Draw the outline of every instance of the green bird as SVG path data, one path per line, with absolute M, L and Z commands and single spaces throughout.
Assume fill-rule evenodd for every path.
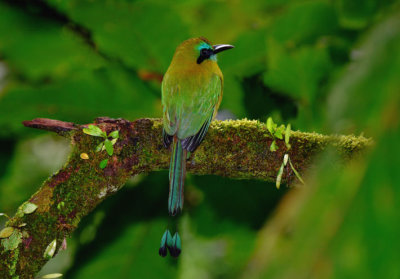
M 212 120 L 216 115 L 222 99 L 223 91 L 223 75 L 217 63 L 217 53 L 233 48 L 232 45 L 225 44 L 213 45 L 205 37 L 187 39 L 177 47 L 171 63 L 163 78 L 162 85 L 163 125 L 163 142 L 166 147 L 172 146 L 169 174 L 169 190 L 168 209 L 171 216 L 176 215 L 183 207 L 184 195 L 183 197 L 187 154 L 194 151 L 200 145 L 206 134 Z
M 172 151 L 169 174 L 169 188 L 168 211 L 171 216 L 175 216 L 183 207 L 184 195 L 184 182 L 186 170 L 186 161 L 188 152 L 193 152 L 200 145 L 206 134 L 212 120 L 216 115 L 222 99 L 223 85 L 223 75 L 217 63 L 217 53 L 234 47 L 226 44 L 212 45 L 208 39 L 201 37 L 187 40 L 177 47 L 171 63 L 162 81 L 163 129 L 163 143 L 167 149 L 172 143 Z M 167 228 L 162 238 L 159 254 L 165 258 L 168 249 L 172 257 L 178 257 L 181 252 L 181 240 L 177 231 L 173 236 Z

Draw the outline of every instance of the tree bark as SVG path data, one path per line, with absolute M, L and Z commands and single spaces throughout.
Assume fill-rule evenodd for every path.
M 118 129 L 120 136 L 114 147 L 114 154 L 110 157 L 106 151 L 96 152 L 96 147 L 103 139 L 88 135 L 81 130 L 88 126 L 48 119 L 36 119 L 24 122 L 24 126 L 55 132 L 71 140 L 72 148 L 68 161 L 63 168 L 46 180 L 36 193 L 18 209 L 16 214 L 5 225 L 14 229 L 13 234 L 1 240 L 0 253 L 0 278 L 32 278 L 49 259 L 44 256 L 47 246 L 55 239 L 57 244 L 56 251 L 58 251 L 64 239 L 74 231 L 82 218 L 90 212 L 102 201 L 122 187 L 129 177 L 145 172 L 167 169 L 169 165 L 169 151 L 162 145 L 162 121 L 158 119 L 140 119 L 132 122 L 121 119 L 97 118 L 94 124 L 109 133 Z M 292 132 L 290 139 L 291 149 L 287 150 L 284 140 L 277 140 L 278 151 L 271 152 L 269 148 L 273 140 L 265 125 L 257 121 L 243 120 L 217 121 L 213 122 L 203 143 L 187 160 L 187 171 L 194 174 L 210 174 L 241 179 L 259 179 L 269 181 L 275 181 L 279 169 L 282 163 L 284 155 L 288 154 L 294 166 L 300 174 L 312 166 L 313 156 L 330 146 L 337 150 L 344 160 L 352 158 L 372 144 L 371 140 L 363 137 L 347 136 L 327 136 L 314 133 Z M 282 177 L 282 183 L 291 183 L 297 179 L 291 168 L 286 168 Z M 29 214 L 24 213 L 24 206 L 28 202 L 36 205 L 37 209 Z M 103 170 L 98 166 L 103 159 L 109 159 L 107 165 Z M 81 153 L 86 153 L 89 159 L 81 159 Z M 11 237 L 17 242 L 10 246 Z

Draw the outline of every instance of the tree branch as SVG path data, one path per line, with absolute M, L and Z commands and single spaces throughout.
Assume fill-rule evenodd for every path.
M 63 168 L 46 180 L 39 190 L 27 201 L 38 206 L 34 213 L 24 214 L 24 205 L 20 206 L 15 216 L 8 221 L 6 225 L 15 229 L 10 237 L 2 239 L 0 250 L 0 278 L 32 278 L 48 260 L 43 256 L 47 246 L 56 238 L 58 250 L 63 240 L 73 232 L 82 218 L 90 212 L 102 201 L 122 187 L 129 177 L 145 172 L 167 169 L 169 164 L 169 151 L 162 146 L 162 123 L 160 119 L 141 119 L 131 122 L 121 119 L 97 118 L 94 124 L 108 133 L 119 129 L 120 137 L 114 147 L 114 153 L 110 158 L 105 151 L 95 152 L 96 146 L 101 142 L 101 138 L 85 135 L 81 129 L 88 126 L 48 119 L 37 119 L 23 122 L 25 126 L 55 132 L 70 139 L 73 147 L 68 161 Z M 287 150 L 284 141 L 277 140 L 278 150 L 272 153 L 269 149 L 272 139 L 264 124 L 257 121 L 237 120 L 235 121 L 216 121 L 212 123 L 205 140 L 187 161 L 187 171 L 194 174 L 213 174 L 233 178 L 260 179 L 270 181 L 275 181 L 278 170 L 282 162 L 284 154 L 288 153 L 296 169 L 301 173 L 311 166 L 313 156 L 330 146 L 334 147 L 346 160 L 352 157 L 373 143 L 369 138 L 350 136 L 328 136 L 312 133 L 293 132 L 290 139 L 291 149 Z M 285 171 L 281 181 L 288 183 L 296 179 L 292 171 Z M 103 170 L 99 166 L 99 162 L 108 158 L 108 164 Z M 10 238 L 17 240 L 14 249 L 10 249 Z M 90 159 L 81 159 L 81 153 L 87 153 Z

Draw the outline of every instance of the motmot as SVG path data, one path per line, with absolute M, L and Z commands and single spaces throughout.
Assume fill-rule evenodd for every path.
M 184 197 L 184 184 L 186 169 L 186 161 L 188 153 L 194 152 L 203 140 L 212 120 L 216 115 L 222 99 L 223 91 L 223 75 L 217 63 L 217 54 L 234 47 L 228 44 L 220 44 L 214 45 L 204 37 L 187 39 L 178 46 L 174 54 L 170 65 L 163 78 L 162 87 L 163 125 L 163 143 L 166 148 L 172 146 L 169 173 L 169 190 L 168 207 L 169 215 L 174 216 L 183 209 Z M 170 248 L 173 243 L 180 242 L 179 234 L 172 237 L 168 230 L 163 237 L 159 255 L 166 256 L 166 247 Z M 176 251 L 169 249 L 173 256 L 180 253 L 180 249 Z

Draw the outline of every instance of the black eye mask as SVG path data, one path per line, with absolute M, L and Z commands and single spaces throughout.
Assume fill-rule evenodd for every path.
M 226 44 L 219 44 L 213 46 L 213 49 L 209 48 L 202 48 L 200 51 L 200 55 L 197 60 L 197 64 L 199 64 L 203 62 L 204 60 L 208 59 L 213 55 L 215 55 L 220 52 L 233 48 L 234 46 Z
M 197 64 L 201 64 L 204 60 L 209 59 L 213 54 L 214 56 L 214 51 L 212 49 L 208 48 L 203 48 L 200 50 L 200 54 L 197 60 Z

